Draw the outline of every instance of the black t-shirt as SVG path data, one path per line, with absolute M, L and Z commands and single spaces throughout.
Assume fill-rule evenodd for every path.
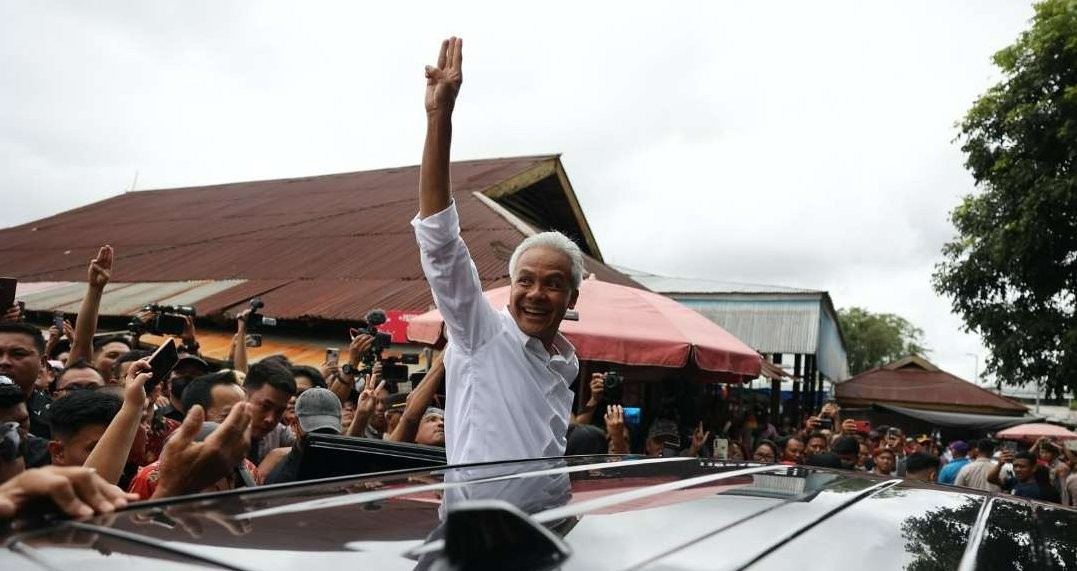
M 42 392 L 35 389 L 31 395 L 27 400 L 26 405 L 29 413 L 30 427 L 30 433 L 47 440 L 51 438 L 51 431 L 48 418 L 48 411 L 53 401 L 51 397 Z
M 288 455 L 264 478 L 264 484 L 268 485 L 281 483 L 294 482 L 298 480 L 298 475 L 302 458 L 302 453 L 298 446 L 294 446 Z

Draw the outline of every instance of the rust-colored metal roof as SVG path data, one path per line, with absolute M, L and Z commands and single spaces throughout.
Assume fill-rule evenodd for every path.
M 993 411 L 1014 413 L 1027 411 L 1026 407 L 1009 399 L 1000 396 L 938 368 L 920 358 L 906 358 L 896 363 L 864 372 L 836 386 L 836 395 L 839 401 L 850 401 L 900 405 L 915 408 L 926 408 L 959 412 L 984 411 Z
M 140 303 L 144 296 L 133 295 L 151 283 L 171 282 L 166 298 L 186 291 L 180 282 L 196 282 L 202 297 L 188 300 L 203 315 L 238 312 L 254 294 L 266 301 L 266 314 L 280 318 L 358 319 L 370 309 L 427 310 L 433 302 L 421 270 L 411 222 L 417 211 L 418 166 L 363 172 L 128 193 L 27 224 L 0 230 L 0 273 L 20 278 L 20 291 L 33 282 L 83 282 L 87 264 L 101 244 L 113 244 L 117 254 L 112 282 L 129 284 L 115 293 L 131 296 L 130 302 Z M 474 193 L 496 186 L 504 193 L 505 183 L 560 163 L 557 156 L 538 156 L 453 163 L 452 178 L 464 235 L 484 284 L 493 288 L 507 283 L 507 261 L 513 249 L 525 236 L 518 222 Z M 589 256 L 586 268 L 603 280 L 633 287 L 643 286 Z M 111 302 L 106 291 L 101 314 L 125 314 L 132 303 Z M 572 189 L 550 184 L 548 177 L 542 186 L 570 196 Z M 569 224 L 586 229 L 586 220 L 568 220 Z M 566 226 L 564 218 L 548 224 Z

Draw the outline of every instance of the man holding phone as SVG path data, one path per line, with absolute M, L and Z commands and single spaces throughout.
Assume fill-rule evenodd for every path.
M 573 396 L 570 386 L 580 370 L 574 347 L 557 331 L 566 312 L 575 306 L 583 273 L 583 256 L 578 246 L 559 232 L 547 232 L 530 236 L 517 247 L 508 264 L 511 284 L 509 305 L 496 310 L 484 297 L 476 268 L 461 234 L 457 206 L 452 197 L 450 179 L 450 153 L 453 111 L 462 82 L 462 40 L 454 37 L 442 42 L 437 67 L 426 67 L 426 100 L 427 128 L 420 174 L 419 215 L 413 220 L 422 266 L 445 324 L 448 341 L 445 358 L 447 395 L 445 426 L 447 456 L 450 464 L 563 455 Z

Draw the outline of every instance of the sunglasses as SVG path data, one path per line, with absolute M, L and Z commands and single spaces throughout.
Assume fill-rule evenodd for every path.
M 25 454 L 27 445 L 27 440 L 21 433 L 20 425 L 15 422 L 5 422 L 0 425 L 0 460 L 4 463 L 10 463 L 14 461 Z

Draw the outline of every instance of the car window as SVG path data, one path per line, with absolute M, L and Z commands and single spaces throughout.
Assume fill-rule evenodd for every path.
M 1036 505 L 1036 518 L 1038 542 L 1042 547 L 1042 555 L 1045 560 L 1045 568 L 1056 570 L 1073 570 L 1077 569 L 1077 518 L 1077 512 L 1070 510 L 1060 509 L 1044 506 Z
M 1000 499 L 996 499 L 991 509 L 977 555 L 977 569 L 1010 569 L 1020 571 L 1038 568 L 1034 556 L 1034 546 L 1032 528 L 1033 514 L 1031 505 Z

